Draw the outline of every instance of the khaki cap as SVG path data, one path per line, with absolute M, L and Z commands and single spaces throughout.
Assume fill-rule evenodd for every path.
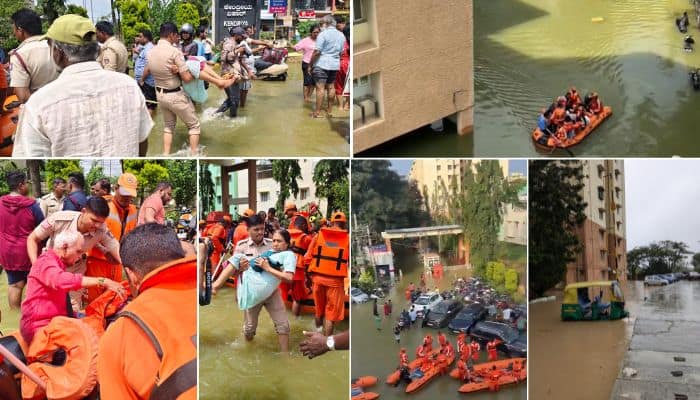
M 68 14 L 57 18 L 49 28 L 43 38 L 49 38 L 58 42 L 73 45 L 84 45 L 96 41 L 95 32 L 95 27 L 89 19 L 75 14 Z

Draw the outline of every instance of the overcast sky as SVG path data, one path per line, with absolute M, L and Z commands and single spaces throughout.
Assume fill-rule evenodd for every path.
M 628 251 L 638 246 L 647 245 L 653 241 L 670 240 L 685 242 L 693 252 L 700 252 L 700 160 L 675 159 L 659 160 L 644 160 L 626 159 L 625 164 L 627 247 Z

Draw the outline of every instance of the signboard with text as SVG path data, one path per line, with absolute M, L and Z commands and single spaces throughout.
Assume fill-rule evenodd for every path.
M 259 4 L 258 0 L 215 0 L 215 39 L 218 44 L 230 36 L 229 31 L 230 28 L 240 26 L 244 28 L 249 25 L 254 25 L 259 30 L 260 16 Z
M 268 12 L 272 14 L 286 14 L 287 8 L 287 0 L 269 0 L 269 7 Z
M 311 9 L 306 9 L 308 10 L 299 10 L 298 15 L 299 20 L 306 19 L 315 19 L 316 15 L 315 10 Z

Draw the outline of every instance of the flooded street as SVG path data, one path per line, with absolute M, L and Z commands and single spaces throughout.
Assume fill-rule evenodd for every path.
M 609 398 L 623 362 L 637 319 L 700 321 L 700 283 L 683 281 L 664 287 L 645 287 L 641 281 L 632 281 L 622 285 L 630 318 L 616 321 L 590 321 L 562 322 L 560 318 L 561 306 L 561 292 L 556 293 L 557 301 L 530 304 L 529 352 L 530 356 L 530 397 L 537 399 L 605 399 Z
M 403 270 L 403 280 L 393 287 L 385 299 L 378 300 L 378 309 L 383 318 L 381 331 L 377 331 L 372 312 L 372 302 L 352 305 L 352 378 L 368 375 L 376 376 L 379 380 L 377 385 L 366 389 L 371 392 L 379 393 L 382 399 L 423 399 L 427 400 L 440 399 L 459 399 L 466 398 L 478 400 L 490 399 L 507 400 L 525 400 L 527 391 L 525 383 L 503 386 L 499 392 L 478 392 L 467 395 L 461 394 L 456 390 L 462 385 L 459 381 L 448 376 L 437 376 L 418 391 L 410 394 L 405 394 L 406 384 L 395 387 L 385 384 L 385 378 L 396 369 L 399 361 L 398 354 L 401 347 L 406 347 L 410 360 L 415 359 L 415 350 L 426 334 L 433 334 L 434 342 L 433 347 L 437 346 L 437 329 L 420 327 L 421 318 L 411 329 L 402 331 L 400 345 L 394 340 L 393 329 L 400 312 L 407 304 L 404 293 L 411 281 L 418 286 L 422 266 L 416 258 L 411 264 L 403 262 L 399 265 Z M 462 268 L 459 272 L 446 270 L 444 278 L 438 285 L 441 290 L 449 288 L 451 284 L 458 276 L 462 277 L 469 276 L 468 270 Z M 384 318 L 382 306 L 386 299 L 391 299 L 394 304 L 392 315 Z M 456 347 L 456 334 L 447 333 L 447 329 L 443 329 L 449 341 Z M 428 278 L 426 286 L 432 289 L 437 283 Z M 480 362 L 486 362 L 486 352 L 482 349 Z M 450 366 L 450 370 L 456 366 L 455 362 Z M 499 353 L 499 358 L 504 355 Z
M 213 299 L 211 305 L 200 307 L 199 322 L 199 391 L 201 399 L 282 400 L 309 399 L 313 398 L 334 399 L 348 398 L 349 389 L 349 351 L 330 352 L 310 360 L 302 356 L 298 349 L 303 337 L 302 330 L 312 331 L 314 326 L 313 315 L 305 315 L 298 321 L 289 313 L 291 327 L 290 342 L 291 355 L 279 354 L 279 345 L 272 321 L 266 311 L 261 311 L 256 336 L 252 342 L 247 343 L 242 335 L 243 313 L 238 308 L 235 298 L 235 290 L 226 286 Z M 348 329 L 349 325 L 346 320 L 337 327 L 337 332 Z
M 260 156 L 271 157 L 304 155 L 309 156 L 347 156 L 349 152 L 349 112 L 334 106 L 333 117 L 313 119 L 309 116 L 312 111 L 312 103 L 303 104 L 300 59 L 290 58 L 287 81 L 269 81 L 255 80 L 249 93 L 245 108 L 239 110 L 239 116 L 235 119 L 228 118 L 228 114 L 214 114 L 226 97 L 225 92 L 211 85 L 208 91 L 209 97 L 204 105 L 196 107 L 201 125 L 201 132 L 200 142 L 205 156 Z M 163 122 L 161 113 L 157 112 L 154 117 L 154 127 L 149 137 L 148 156 L 161 155 Z M 172 151 L 180 150 L 187 145 L 187 129 L 179 120 L 173 140 Z M 182 150 L 178 155 L 186 156 Z
M 579 2 L 556 0 L 498 0 L 474 2 L 475 84 L 475 133 L 472 153 L 481 156 L 538 156 L 530 138 L 539 112 L 574 84 L 581 93 L 597 90 L 604 104 L 612 106 L 614 114 L 581 144 L 571 150 L 577 156 L 661 156 L 698 154 L 699 148 L 695 138 L 700 117 L 696 111 L 700 103 L 700 95 L 691 88 L 688 73 L 690 69 L 700 67 L 700 51 L 689 53 L 683 50 L 683 36 L 676 27 L 674 19 L 687 9 L 691 22 L 688 34 L 699 36 L 691 0 L 646 1 L 642 0 L 618 1 L 594 0 Z M 568 156 L 563 152 L 554 152 L 554 156 Z

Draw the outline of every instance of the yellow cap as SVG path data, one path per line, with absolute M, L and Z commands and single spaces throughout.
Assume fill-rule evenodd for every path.
M 121 195 L 128 196 L 137 197 L 137 189 L 138 183 L 137 179 L 133 174 L 129 173 L 124 173 L 118 178 L 119 191 Z
M 95 32 L 95 27 L 89 19 L 75 14 L 66 14 L 56 19 L 50 27 L 44 37 L 63 43 L 73 45 L 83 45 L 96 41 Z

